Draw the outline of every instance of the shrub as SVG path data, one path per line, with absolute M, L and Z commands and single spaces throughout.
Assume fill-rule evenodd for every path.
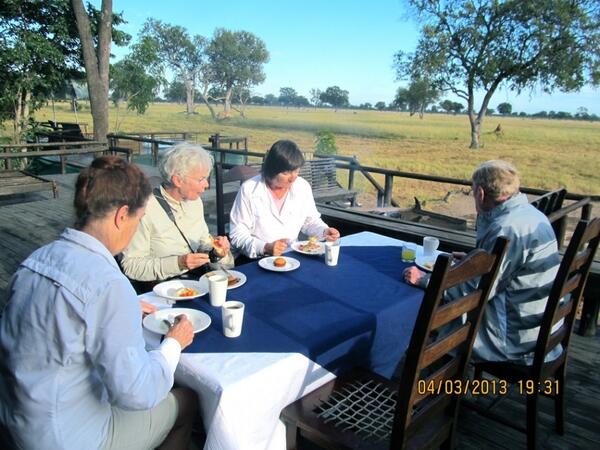
M 323 130 L 317 132 L 315 136 L 315 153 L 319 154 L 330 155 L 336 155 L 338 151 L 337 146 L 335 140 L 335 135 L 329 130 Z

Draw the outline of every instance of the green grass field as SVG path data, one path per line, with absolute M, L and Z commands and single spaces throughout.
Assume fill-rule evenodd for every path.
M 201 142 L 208 142 L 208 136 L 215 133 L 248 136 L 250 150 L 265 151 L 275 140 L 284 138 L 296 141 L 304 151 L 314 149 L 314 133 L 325 128 L 335 133 L 339 154 L 356 155 L 362 164 L 413 172 L 468 179 L 474 167 L 480 162 L 491 159 L 505 159 L 513 162 L 522 173 L 522 185 L 547 189 L 565 186 L 571 192 L 600 195 L 600 123 L 508 117 L 486 117 L 481 138 L 483 149 L 469 150 L 469 124 L 466 115 L 426 114 L 422 120 L 407 113 L 356 110 L 306 109 L 271 107 L 247 107 L 245 119 L 237 117 L 223 122 L 215 123 L 204 105 L 197 105 L 198 114 L 187 116 L 182 105 L 156 103 L 143 116 L 120 108 L 118 132 L 179 131 L 199 131 Z M 439 198 L 445 188 L 420 182 L 407 181 L 395 184 L 395 196 L 404 199 L 417 195 L 426 199 Z M 68 103 L 57 103 L 55 109 L 56 121 L 75 121 L 75 114 L 70 111 Z M 88 105 L 83 104 L 78 114 L 79 122 L 92 123 Z M 38 122 L 54 118 L 51 107 L 35 112 Z M 117 114 L 114 106 L 110 112 L 110 131 L 116 131 Z M 357 180 L 359 189 L 370 190 L 363 180 Z M 498 136 L 492 132 L 499 123 L 504 132 Z

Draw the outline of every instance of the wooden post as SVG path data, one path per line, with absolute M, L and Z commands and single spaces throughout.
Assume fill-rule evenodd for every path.
M 349 173 L 348 178 L 348 190 L 354 190 L 354 183 L 355 173 L 356 169 L 354 167 L 358 162 L 356 156 L 357 155 L 353 155 L 352 160 L 350 163 Z
M 66 174 L 66 155 L 60 155 L 59 158 L 60 160 L 61 174 Z M 60 151 L 61 150 L 65 150 L 65 146 L 59 146 Z
M 153 140 L 151 144 L 151 148 L 153 165 L 156 166 L 158 165 L 158 156 L 159 148 L 158 143 Z
M 384 200 L 383 202 L 384 197 L 383 192 L 382 192 L 378 190 L 377 193 L 377 207 L 381 207 L 384 206 Z
M 383 202 L 385 207 L 389 206 L 391 202 L 393 186 L 393 176 L 389 174 L 386 174 L 385 176 L 384 197 Z

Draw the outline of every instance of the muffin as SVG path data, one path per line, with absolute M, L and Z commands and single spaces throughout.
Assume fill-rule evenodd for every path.
M 282 257 L 278 257 L 273 260 L 273 265 L 276 267 L 284 267 L 286 264 L 286 262 L 285 258 Z

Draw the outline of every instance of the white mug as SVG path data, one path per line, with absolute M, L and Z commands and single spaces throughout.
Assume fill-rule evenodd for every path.
M 336 266 L 338 262 L 339 255 L 340 249 L 340 244 L 339 239 L 335 241 L 329 241 L 325 242 L 325 259 L 326 265 L 331 266 Z
M 222 307 L 222 318 L 223 332 L 226 337 L 232 338 L 239 337 L 242 330 L 244 311 L 245 307 L 243 303 L 238 301 L 226 301 Z
M 427 236 L 423 238 L 423 250 L 424 256 L 432 256 L 437 249 L 439 245 L 439 239 L 432 237 Z
M 218 274 L 208 277 L 209 292 L 210 300 L 210 304 L 213 306 L 219 307 L 223 305 L 225 301 L 228 287 L 228 280 L 227 276 Z

